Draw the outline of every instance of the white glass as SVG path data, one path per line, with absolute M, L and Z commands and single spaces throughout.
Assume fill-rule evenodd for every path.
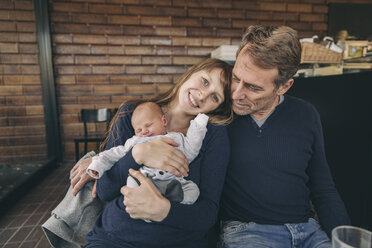
M 362 228 L 351 226 L 341 226 L 334 228 L 332 231 L 332 248 L 372 248 L 372 232 L 369 231 Z

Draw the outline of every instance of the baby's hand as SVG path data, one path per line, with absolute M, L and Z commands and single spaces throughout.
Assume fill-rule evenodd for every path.
M 95 179 L 99 179 L 99 174 L 96 170 L 88 169 L 88 174 Z

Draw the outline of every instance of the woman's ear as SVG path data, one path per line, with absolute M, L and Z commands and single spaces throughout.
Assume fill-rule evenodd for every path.
M 167 119 L 165 115 L 164 116 L 163 114 L 162 119 L 164 126 L 167 126 Z

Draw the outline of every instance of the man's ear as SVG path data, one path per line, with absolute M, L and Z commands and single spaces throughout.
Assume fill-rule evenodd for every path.
M 163 114 L 162 119 L 164 126 L 167 126 L 167 119 L 165 115 L 164 116 Z
M 290 89 L 294 82 L 294 79 L 289 79 L 286 83 L 282 84 L 277 91 L 277 95 L 282 95 L 284 94 Z

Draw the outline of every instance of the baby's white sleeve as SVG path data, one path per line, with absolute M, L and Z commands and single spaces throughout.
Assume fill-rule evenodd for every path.
M 189 161 L 190 162 L 196 158 L 199 153 L 200 150 L 205 136 L 207 131 L 207 125 L 209 117 L 207 115 L 203 114 L 198 114 L 194 119 L 190 121 L 190 126 L 184 140 L 184 152 L 186 156 Z
M 105 171 L 110 170 L 113 165 L 119 160 L 126 155 L 131 148 L 136 144 L 137 137 L 135 136 L 129 139 L 128 139 L 124 145 L 117 146 L 110 149 L 102 152 L 92 158 L 92 162 L 91 163 L 88 167 L 86 172 L 92 177 L 96 179 L 98 179 L 102 176 Z

